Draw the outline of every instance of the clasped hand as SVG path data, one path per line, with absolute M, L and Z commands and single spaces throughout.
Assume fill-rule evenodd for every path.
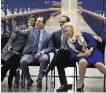
M 92 52 L 91 50 L 87 48 L 85 52 L 83 53 L 85 57 L 86 56 L 90 56 Z
M 41 53 L 36 53 L 38 54 L 35 54 L 34 58 L 37 59 L 41 56 Z

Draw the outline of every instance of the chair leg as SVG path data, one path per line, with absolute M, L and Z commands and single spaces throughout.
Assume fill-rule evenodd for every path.
M 74 84 L 77 84 L 77 65 L 76 65 L 75 69 L 76 67 L 76 83 Z M 77 89 L 77 85 L 76 86 L 75 93 Z
M 55 87 L 55 68 L 54 66 L 54 70 L 51 70 L 50 83 L 50 92 L 53 92 Z
M 76 82 L 77 80 L 77 65 L 76 67 Z
M 21 78 L 22 82 L 21 83 L 21 87 L 24 88 L 25 88 L 25 76 L 23 72 L 22 71 Z
M 51 70 L 50 83 L 50 92 L 54 92 L 54 82 L 53 77 L 54 71 Z
M 54 89 L 55 87 L 55 66 L 54 68 Z
M 76 88 L 75 79 L 75 70 L 76 70 L 74 66 L 74 93 L 75 91 L 75 86 Z
M 14 81 L 14 88 L 19 88 L 19 84 L 20 76 L 20 69 L 18 68 L 17 72 L 16 70 L 16 75 Z
M 46 88 L 45 92 L 47 92 L 48 88 L 48 75 L 46 75 Z
M 50 85 L 50 92 L 52 92 L 51 87 L 52 80 L 53 74 L 52 76 L 53 71 L 51 70 L 50 83 L 49 81 Z
M 103 91 L 106 92 L 106 76 L 104 74 L 104 84 Z
M 77 78 L 77 66 L 75 66 L 74 69 L 74 92 L 76 92 L 76 88 Z

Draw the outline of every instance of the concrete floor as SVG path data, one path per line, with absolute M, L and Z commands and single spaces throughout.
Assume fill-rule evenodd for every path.
M 95 68 L 92 69 L 88 68 L 87 71 L 84 82 L 85 86 L 84 88 L 84 92 L 103 92 L 103 75 Z M 14 88 L 8 89 L 7 82 L 8 78 L 7 80 L 7 76 L 1 84 L 1 92 L 45 92 L 46 84 L 46 80 L 44 76 L 43 82 L 42 86 L 43 84 L 43 87 L 41 91 L 39 91 L 36 87 L 36 81 L 37 77 L 36 77 L 38 73 L 39 69 L 39 67 L 30 67 L 30 71 L 32 76 L 32 78 L 34 81 L 34 83 L 32 87 L 30 88 L 32 89 L 26 89 L 28 88 L 22 89 L 21 87 L 19 88 Z M 65 69 L 67 77 L 68 83 L 70 84 L 74 84 L 73 79 L 73 75 L 74 71 L 73 68 L 69 68 L 69 67 Z M 56 77 L 56 88 L 55 86 L 54 92 L 59 86 L 60 88 L 60 84 L 57 71 L 57 68 L 55 68 L 56 70 L 56 75 L 55 73 Z M 50 89 L 50 74 L 49 72 L 48 83 L 48 90 L 47 90 L 49 93 Z M 72 87 L 72 90 L 67 91 L 69 92 L 73 92 L 74 91 Z

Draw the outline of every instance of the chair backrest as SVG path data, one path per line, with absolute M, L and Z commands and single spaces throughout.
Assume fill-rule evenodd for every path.
M 105 47 L 105 42 L 103 41 L 102 43 L 96 40 L 97 44 L 97 47 L 102 53 L 104 57 Z
M 100 50 L 103 55 L 103 59 L 104 58 L 105 46 L 105 42 L 104 41 L 100 42 L 96 40 L 97 44 L 97 48 Z M 95 68 L 95 66 L 93 65 L 89 65 L 88 68 Z

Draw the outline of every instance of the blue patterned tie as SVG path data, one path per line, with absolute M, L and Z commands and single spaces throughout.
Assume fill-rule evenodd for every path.
M 37 35 L 36 44 L 37 45 L 36 48 L 38 51 L 38 47 L 40 38 L 40 31 L 37 31 Z

